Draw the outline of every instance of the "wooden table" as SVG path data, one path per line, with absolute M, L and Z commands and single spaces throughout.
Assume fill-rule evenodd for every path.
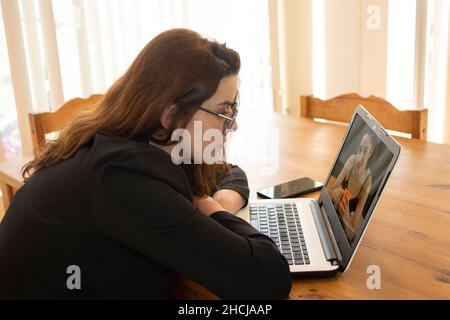
M 389 182 L 371 223 L 348 271 L 331 279 L 295 279 L 289 299 L 450 299 L 450 146 L 402 138 L 397 138 L 403 148 L 398 164 Z M 346 127 L 330 124 L 318 123 L 308 119 L 299 119 L 271 114 L 258 116 L 240 115 L 239 124 L 241 129 L 236 132 L 235 144 L 242 142 L 243 149 L 249 147 L 243 137 L 245 132 L 244 128 L 252 128 L 256 126 L 262 130 L 279 129 L 279 173 L 264 176 L 254 164 L 240 164 L 247 173 L 252 191 L 268 186 L 301 177 L 308 176 L 324 181 L 339 149 Z M 186 279 L 180 279 L 172 292 L 179 298 L 202 299 L 215 299 L 214 295 L 201 286 Z M 0 181 L 9 188 L 16 188 L 21 184 L 20 169 L 25 160 L 0 164 Z M 368 290 L 366 283 L 369 276 L 366 269 L 373 264 L 381 268 L 381 290 Z M 247 220 L 244 212 L 238 214 Z M 252 192 L 253 199 L 256 192 Z
M 8 208 L 11 201 L 13 197 L 15 192 L 22 186 L 23 182 L 22 183 L 21 168 L 32 158 L 21 158 L 23 159 L 4 161 L 0 162 L 0 189 L 2 192 L 2 196 L 3 208 Z M 2 212 L 0 212 L 0 222 L 3 216 Z

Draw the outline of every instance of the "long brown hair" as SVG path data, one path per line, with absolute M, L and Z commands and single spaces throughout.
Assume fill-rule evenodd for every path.
M 163 145 L 170 144 L 172 132 L 179 127 L 184 129 L 199 107 L 215 93 L 221 80 L 225 77 L 238 74 L 240 69 L 240 58 L 237 52 L 218 42 L 209 40 L 190 30 L 184 29 L 173 29 L 164 32 L 155 37 L 139 54 L 124 75 L 113 84 L 96 110 L 79 116 L 62 129 L 57 140 L 46 143 L 36 154 L 34 159 L 23 167 L 22 175 L 26 181 L 42 169 L 50 167 L 73 156 L 79 149 L 93 138 L 96 133 L 112 136 L 151 141 Z M 185 171 L 190 181 L 194 195 L 208 195 L 214 189 L 217 176 L 226 170 L 226 166 L 209 166 L 203 164 L 189 166 Z M 163 111 L 172 105 L 177 105 L 172 127 L 166 130 L 160 123 L 160 118 Z

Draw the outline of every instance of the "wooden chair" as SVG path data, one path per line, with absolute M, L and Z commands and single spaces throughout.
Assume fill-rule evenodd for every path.
M 29 119 L 32 137 L 32 142 L 34 150 L 35 150 L 45 143 L 46 139 L 45 135 L 53 132 L 57 132 L 63 128 L 69 121 L 82 112 L 85 112 L 93 110 L 98 106 L 105 95 L 99 94 L 95 94 L 85 99 L 77 98 L 71 100 L 65 103 L 57 110 L 53 112 L 35 113 L 29 113 Z
M 373 96 L 365 98 L 353 93 L 339 96 L 329 100 L 323 100 L 310 96 L 301 96 L 300 101 L 300 114 L 302 117 L 323 119 L 332 121 L 343 122 L 350 122 L 357 105 L 361 104 L 372 114 L 385 129 L 411 134 L 413 139 L 427 140 L 428 109 L 408 110 L 399 110 L 387 101 L 381 98 Z
M 53 112 L 35 113 L 30 113 L 29 118 L 31 130 L 33 147 L 35 151 L 46 142 L 46 134 L 59 131 L 71 120 L 80 113 L 94 110 L 100 103 L 105 95 L 100 94 L 96 94 L 84 99 L 80 98 L 76 98 L 65 103 L 57 110 Z M 15 193 L 22 185 L 22 178 L 20 174 L 20 168 L 29 160 L 25 158 L 16 162 L 0 162 L 0 189 L 3 195 L 1 198 L 3 203 L 3 211 L 0 206 L 0 222 L 11 201 Z

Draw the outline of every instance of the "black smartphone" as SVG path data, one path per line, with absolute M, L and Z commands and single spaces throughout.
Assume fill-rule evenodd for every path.
M 270 199 L 276 199 L 291 198 L 314 192 L 322 189 L 323 183 L 319 182 L 307 177 L 288 182 L 278 185 L 260 190 L 257 193 L 257 195 L 263 198 Z

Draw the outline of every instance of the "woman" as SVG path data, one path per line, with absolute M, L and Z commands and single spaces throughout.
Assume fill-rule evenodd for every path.
M 174 130 L 184 128 L 193 135 L 196 123 L 201 123 L 203 132 L 209 129 L 235 130 L 237 81 L 240 65 L 239 54 L 223 45 L 203 38 L 188 29 L 173 29 L 160 34 L 145 47 L 127 71 L 109 90 L 96 111 L 79 117 L 61 132 L 58 140 L 49 144 L 25 169 L 26 183 L 17 193 L 0 227 L 0 292 L 10 297 L 25 298 L 131 298 L 168 299 L 173 275 L 178 274 L 194 280 L 222 298 L 284 298 L 290 293 L 291 281 L 288 264 L 272 241 L 232 214 L 246 205 L 249 191 L 245 174 L 240 168 L 226 165 L 186 164 L 173 164 L 171 152 L 174 147 L 171 137 Z M 74 270 L 78 270 L 82 282 L 77 285 Z M 191 150 L 196 139 L 191 139 Z
M 343 168 L 329 189 L 331 198 L 340 216 L 341 221 L 343 222 L 344 230 L 349 241 L 353 242 L 356 233 L 362 221 L 364 208 L 371 190 L 372 182 L 372 174 L 370 169 L 368 163 L 373 154 L 374 148 L 374 137 L 367 132 L 362 138 L 357 154 L 351 155 L 346 162 Z

